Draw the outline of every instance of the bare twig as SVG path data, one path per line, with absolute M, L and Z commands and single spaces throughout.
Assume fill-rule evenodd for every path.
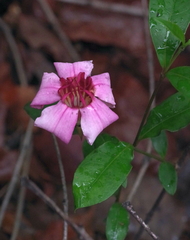
M 136 178 L 131 190 L 128 196 L 127 201 L 132 201 L 132 200 L 138 189 L 141 183 L 144 176 L 149 165 L 150 157 L 144 157 L 143 159 L 143 163 Z M 147 151 L 150 151 L 151 147 L 151 143 L 150 141 L 148 142 Z
M 84 228 L 80 227 L 73 222 L 60 208 L 56 205 L 54 201 L 53 201 L 38 188 L 33 182 L 26 178 L 22 178 L 21 181 L 21 182 L 24 186 L 28 188 L 38 196 L 50 207 L 64 220 L 71 226 L 82 239 L 87 240 L 93 240 L 88 234 L 85 230 Z
M 18 76 L 20 83 L 23 86 L 27 86 L 27 80 L 23 65 L 19 51 L 17 45 L 9 27 L 3 20 L 4 19 L 0 18 L 0 27 L 4 33 L 5 36 L 10 48 L 13 55 L 14 61 Z
M 48 4 L 47 1 L 41 0 L 37 0 L 41 6 L 48 20 L 52 26 L 52 27 L 57 35 L 59 37 L 63 44 L 66 48 L 73 61 L 79 61 L 80 59 L 80 58 L 74 47 L 72 45 L 66 34 L 64 32 L 59 22 L 51 9 Z
M 7 190 L 8 186 L 8 184 L 4 185 L 0 190 L 0 199 L 4 196 Z
M 58 162 L 60 171 L 62 184 L 63 194 L 63 209 L 66 216 L 68 216 L 68 202 L 67 189 L 65 177 L 64 168 L 61 157 L 61 155 L 57 140 L 54 134 L 52 134 L 57 155 Z M 67 240 L 68 234 L 68 226 L 66 221 L 64 220 L 63 238 L 63 240 Z
M 150 105 L 149 109 L 151 110 L 155 105 L 155 98 L 152 99 L 152 102 L 151 100 L 151 96 L 155 96 L 153 94 L 155 87 L 154 67 L 154 65 L 151 40 L 149 30 L 148 13 L 148 9 L 147 0 L 141 0 L 142 10 L 143 8 L 144 24 L 145 40 L 147 52 L 148 64 L 149 84 L 149 89 L 150 101 Z M 128 200 L 131 201 L 137 191 L 144 176 L 149 165 L 150 158 L 149 157 L 145 157 L 141 168 L 135 182 L 129 195 Z M 149 139 L 146 151 L 149 153 L 151 152 L 152 146 L 151 142 Z M 138 133 L 137 136 L 134 142 L 134 145 L 136 145 L 138 138 Z M 143 124 L 143 119 L 142 122 Z
M 147 215 L 144 221 L 147 225 L 149 223 L 158 207 L 160 204 L 160 203 L 162 200 L 166 192 L 163 188 L 162 190 L 155 202 L 150 210 Z M 142 233 L 143 233 L 144 228 L 141 224 L 141 226 L 139 230 L 134 239 L 135 240 L 141 239 L 140 238 Z
M 134 209 L 131 203 L 129 202 L 125 202 L 122 204 L 125 209 L 127 209 L 128 212 L 129 210 L 129 212 L 141 225 L 144 229 L 145 230 L 146 230 L 151 237 L 156 240 L 159 239 L 157 235 L 153 233 L 149 227 L 138 215 Z
M 33 121 L 34 120 L 30 119 L 27 130 L 26 131 L 23 142 L 20 154 L 15 167 L 8 189 L 4 198 L 2 204 L 0 212 L 0 226 L 1 226 L 4 216 L 5 211 L 7 207 L 11 196 L 15 186 L 18 181 L 19 176 L 21 168 L 27 152 L 30 146 L 31 139 L 33 126 Z
M 20 226 L 21 219 L 23 210 L 24 202 L 25 197 L 26 189 L 23 185 L 22 187 L 21 185 L 18 200 L 18 204 L 17 208 L 16 217 L 14 222 L 14 226 L 11 238 L 11 240 L 16 240 L 17 238 Z M 30 163 L 32 151 L 32 147 L 30 144 L 30 147 L 25 158 L 25 161 L 23 165 L 22 177 L 27 177 L 28 175 Z
M 150 98 L 155 88 L 155 84 L 154 67 L 154 60 L 152 48 L 152 44 L 150 35 L 149 26 L 148 13 L 148 9 L 147 0 L 141 0 L 141 3 L 144 14 L 144 26 L 145 40 L 147 55 L 148 61 L 148 65 L 149 83 L 149 92 Z M 151 107 L 152 109 L 155 105 L 155 98 L 152 103 Z
M 144 222 L 147 224 L 149 223 L 153 216 L 153 215 L 160 204 L 162 200 L 165 195 L 166 191 L 165 192 L 164 187 L 161 192 L 157 198 L 155 202 L 152 207 L 147 214 L 146 218 L 145 218 Z M 184 150 L 181 156 L 177 162 L 177 170 L 179 170 L 183 163 L 184 163 L 185 159 L 187 156 L 190 150 L 190 143 Z M 134 239 L 136 240 L 140 239 L 141 235 L 143 231 L 144 230 L 142 226 L 141 226 L 139 230 Z
M 124 4 L 113 3 L 101 1 L 95 0 L 96 1 L 92 0 L 56 0 L 65 3 L 75 4 L 79 5 L 88 6 L 102 10 L 110 11 L 115 12 L 122 13 L 134 16 L 143 16 L 143 12 L 142 9 L 135 7 Z
M 189 143 L 185 149 L 184 149 L 182 154 L 178 161 L 177 162 L 176 166 L 177 170 L 181 168 L 184 163 L 186 158 L 190 151 L 190 145 Z

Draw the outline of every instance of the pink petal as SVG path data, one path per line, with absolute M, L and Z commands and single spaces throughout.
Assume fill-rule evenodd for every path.
M 111 87 L 110 86 L 110 77 L 108 73 L 102 73 L 104 74 L 96 75 L 91 77 L 92 79 L 93 84 L 95 88 L 95 96 L 102 100 L 103 101 L 110 104 L 110 107 L 115 107 L 115 103 L 116 104 L 113 96 Z
M 68 107 L 60 101 L 55 105 L 45 108 L 42 112 L 41 117 L 37 118 L 35 121 L 35 125 L 48 131 L 53 133 L 63 141 L 63 142 L 68 143 L 71 139 L 74 128 L 78 119 L 78 109 L 73 109 Z
M 98 99 L 94 98 L 94 99 L 91 104 L 84 108 L 80 109 L 81 115 L 81 127 L 84 135 L 87 139 L 90 145 L 91 144 L 92 145 L 94 141 L 100 132 L 109 125 L 118 119 L 118 115 L 111 110 L 102 102 Z
M 42 82 L 39 90 L 36 95 L 31 104 L 31 107 L 37 108 L 41 109 L 44 105 L 51 104 L 55 102 L 60 100 L 60 97 L 58 93 L 58 90 L 61 86 L 59 78 L 55 73 L 44 73 L 42 78 Z
M 54 65 L 56 69 L 59 76 L 60 77 L 65 78 L 65 79 L 69 77 L 73 77 L 77 76 L 80 72 L 85 72 L 85 77 L 89 76 L 90 75 L 93 68 L 93 64 L 92 61 L 79 61 L 81 62 L 69 63 L 55 62 Z

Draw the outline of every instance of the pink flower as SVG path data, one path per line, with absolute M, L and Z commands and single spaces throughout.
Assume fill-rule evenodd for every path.
M 115 107 L 115 103 L 111 88 L 110 87 L 110 78 L 108 73 L 104 73 L 96 76 L 90 76 L 93 66 L 92 61 L 80 61 L 82 62 L 68 63 L 62 63 L 58 62 L 54 63 L 58 76 L 54 73 L 44 73 L 39 91 L 31 103 L 31 107 L 40 109 L 49 104 L 57 102 L 56 104 L 45 108 L 42 112 L 41 116 L 35 120 L 35 125 L 55 134 L 58 137 L 65 143 L 69 142 L 76 124 L 80 122 L 83 134 L 87 139 L 90 145 L 92 144 L 100 132 L 106 127 L 118 119 L 118 116 L 108 107 Z

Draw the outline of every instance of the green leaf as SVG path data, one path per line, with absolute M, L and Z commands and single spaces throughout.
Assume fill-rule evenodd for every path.
M 168 143 L 167 141 L 167 137 L 165 131 L 162 131 L 158 136 L 151 138 L 152 143 L 154 148 L 163 159 L 166 155 Z
M 184 45 L 184 47 L 189 46 L 190 44 L 190 38 Z
M 41 116 L 41 112 L 47 107 L 57 104 L 57 102 L 56 102 L 52 104 L 46 105 L 41 109 L 32 108 L 30 105 L 32 103 L 31 102 L 27 103 L 24 107 L 24 109 L 29 116 L 34 120 L 37 120 L 35 119 Z
M 169 30 L 175 37 L 179 39 L 182 43 L 183 45 L 185 42 L 185 36 L 181 28 L 176 24 L 172 22 L 168 21 L 165 20 L 157 17 L 157 18 L 154 19 L 158 22 L 159 22 L 165 26 L 167 30 Z
M 117 144 L 120 141 L 117 138 L 112 136 L 108 134 L 103 133 L 98 136 L 93 144 L 93 145 L 88 144 L 87 140 L 86 139 L 83 143 L 83 152 L 85 158 L 88 155 L 94 150 L 103 144 L 108 141 L 111 141 Z
M 33 108 L 30 106 L 31 102 L 27 103 L 24 107 L 24 109 L 29 116 L 34 120 L 39 117 L 40 117 L 41 113 L 43 109 L 37 109 Z
M 125 188 L 126 188 L 128 183 L 127 179 L 127 177 L 123 183 L 122 182 L 122 187 Z
M 114 203 L 110 209 L 108 215 L 106 223 L 106 236 L 108 240 L 124 240 L 126 236 L 128 231 L 129 221 L 129 215 L 127 211 L 118 203 Z
M 167 192 L 172 195 L 176 192 L 177 186 L 177 174 L 174 166 L 168 162 L 164 162 L 160 164 L 159 169 L 159 173 L 158 171 L 159 177 L 159 179 L 162 185 Z
M 190 67 L 186 66 L 182 66 L 184 67 L 178 67 L 170 70 L 166 75 L 166 76 L 174 87 L 180 92 L 186 96 L 188 98 L 190 98 Z
M 140 140 L 147 138 L 151 138 L 159 135 L 162 130 L 167 130 L 172 132 L 177 131 L 182 128 L 186 126 L 190 123 L 190 99 L 185 98 L 181 93 L 176 93 L 151 110 L 146 123 L 143 127 L 140 134 L 139 139 Z
M 190 18 L 190 7 L 189 0 L 150 0 L 149 9 L 149 21 L 150 31 L 154 46 L 160 63 L 163 68 L 167 68 L 171 63 L 172 58 L 174 54 L 179 46 L 180 40 L 176 38 L 166 26 L 163 26 L 163 23 L 156 21 L 155 18 L 159 19 L 160 18 L 175 24 L 181 29 L 183 33 L 185 33 L 189 24 Z
M 133 147 L 129 144 L 122 142 L 118 142 L 116 145 L 113 141 L 108 141 L 103 144 L 90 153 L 83 161 L 79 166 L 76 171 L 74 176 L 73 185 L 73 191 L 75 203 L 76 208 L 87 207 L 101 202 L 105 200 L 115 193 L 118 188 L 122 185 L 130 171 L 132 167 L 130 162 L 133 158 Z

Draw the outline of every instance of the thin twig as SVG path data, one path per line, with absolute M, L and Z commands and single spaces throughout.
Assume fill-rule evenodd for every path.
M 190 151 L 190 145 L 189 143 L 183 151 L 181 156 L 177 162 L 176 167 L 177 170 L 181 168 L 184 163 L 185 160 Z
M 67 222 L 76 232 L 82 239 L 87 240 L 93 240 L 88 234 L 85 230 L 84 228 L 80 227 L 73 222 L 60 208 L 56 205 L 54 201 L 53 201 L 38 188 L 36 184 L 35 184 L 27 178 L 23 178 L 22 177 L 21 182 L 24 186 L 28 188 L 39 197 L 60 216 L 63 220 L 67 221 Z
M 0 190 L 0 199 L 4 196 L 7 190 L 8 186 L 8 184 L 4 185 Z
M 57 140 L 54 134 L 52 134 L 57 155 L 58 162 L 61 176 L 62 187 L 63 193 L 63 209 L 66 216 L 68 216 L 68 200 L 67 189 L 65 177 L 64 167 L 62 162 L 61 155 Z M 66 221 L 64 220 L 63 238 L 63 240 L 67 240 L 68 234 L 68 225 Z
M 23 185 L 22 187 L 21 185 L 18 200 L 18 204 L 17 208 L 16 217 L 14 222 L 14 226 L 11 238 L 11 240 L 16 240 L 18 235 L 21 221 L 22 214 L 24 205 L 24 201 L 25 197 L 26 189 Z M 30 164 L 31 157 L 32 151 L 32 147 L 30 144 L 30 147 L 25 158 L 25 160 L 23 166 L 22 177 L 27 177 L 28 175 Z
M 4 198 L 2 204 L 0 211 L 0 226 L 1 226 L 4 216 L 6 209 L 10 200 L 10 198 L 14 189 L 15 186 L 18 181 L 19 176 L 21 168 L 22 168 L 23 162 L 25 158 L 27 152 L 30 146 L 31 139 L 33 126 L 33 121 L 34 120 L 30 119 L 26 132 L 24 138 L 20 154 L 17 161 L 12 177 L 10 182 L 9 185 L 8 189 Z
M 160 204 L 166 192 L 163 188 L 161 192 L 162 193 L 160 193 L 152 207 L 148 213 L 144 221 L 147 225 L 149 223 L 158 207 Z M 142 225 L 139 230 L 134 239 L 135 240 L 141 239 L 140 238 L 144 230 L 144 228 Z
M 146 109 L 142 120 L 135 139 L 133 145 L 136 146 L 138 142 L 138 138 L 141 130 L 149 113 L 149 112 L 155 105 L 155 97 L 159 89 L 163 79 L 162 73 L 159 80 L 159 82 L 156 88 L 155 87 L 154 69 L 154 65 L 151 41 L 149 30 L 148 13 L 148 9 L 147 0 L 141 0 L 142 7 L 144 14 L 144 23 L 145 41 L 146 46 L 148 61 L 148 65 L 149 83 L 149 91 L 150 99 Z
M 147 214 L 146 218 L 145 218 L 144 222 L 147 224 L 149 223 L 153 216 L 153 215 L 160 204 L 160 203 L 162 200 L 166 192 L 164 188 L 163 188 L 161 192 L 157 198 L 155 202 L 150 210 Z M 180 169 L 180 168 L 184 162 L 186 157 L 190 150 L 190 143 L 184 150 L 181 156 L 177 162 L 177 170 Z M 144 230 L 142 226 L 141 226 L 137 234 L 134 239 L 135 240 L 141 239 L 140 238 L 143 231 Z
M 110 11 L 115 12 L 126 14 L 138 17 L 140 16 L 141 17 L 143 16 L 143 12 L 142 9 L 135 7 L 124 4 L 113 3 L 101 1 L 95 0 L 97 1 L 91 0 L 56 0 L 65 3 L 67 3 L 79 5 L 88 6 L 102 10 Z
M 134 209 L 131 203 L 129 202 L 125 202 L 122 204 L 125 209 L 127 209 L 128 212 L 129 210 L 129 212 L 141 225 L 144 229 L 145 230 L 146 230 L 151 237 L 156 240 L 159 239 L 157 235 L 152 232 L 150 228 L 138 215 Z
M 145 41 L 147 53 L 148 63 L 149 84 L 149 90 L 150 100 L 146 110 L 140 126 L 134 142 L 134 146 L 136 146 L 138 142 L 138 137 L 140 133 L 142 126 L 143 126 L 149 112 L 154 106 L 155 108 L 155 97 L 160 85 L 161 84 L 158 85 L 156 89 L 155 88 L 154 66 L 152 47 L 150 35 L 149 30 L 148 13 L 148 9 L 147 0 L 141 0 L 141 3 L 144 15 L 144 23 Z M 143 164 L 136 179 L 131 191 L 128 197 L 128 200 L 131 201 L 138 189 L 149 165 L 150 157 L 145 157 L 147 158 L 144 158 Z M 152 146 L 151 142 L 149 139 L 146 151 L 149 153 L 151 152 Z
M 146 49 L 148 61 L 148 66 L 149 84 L 149 96 L 151 97 L 152 93 L 153 94 L 155 87 L 155 83 L 154 66 L 154 60 L 152 48 L 152 44 L 151 39 L 149 27 L 148 11 L 148 7 L 147 0 L 141 0 L 141 3 L 144 14 L 144 27 L 145 39 Z M 155 107 L 155 99 L 154 99 L 150 108 L 150 109 L 154 107 Z
M 134 183 L 128 196 L 127 201 L 132 201 L 132 200 L 138 189 L 141 183 L 144 176 L 149 165 L 150 157 L 147 156 L 143 158 L 143 163 L 139 171 L 137 178 L 136 178 Z M 152 147 L 151 144 L 150 140 L 148 143 L 147 150 L 148 153 Z
M 69 54 L 73 61 L 79 61 L 80 59 L 79 55 L 78 54 L 73 46 L 70 41 L 66 34 L 64 32 L 60 24 L 55 15 L 49 6 L 47 2 L 48 1 L 40 0 L 36 0 L 38 1 L 46 16 L 48 20 L 52 26 L 53 29 L 59 38 L 62 42 L 64 46 L 67 50 Z
M 14 61 L 18 76 L 21 86 L 27 86 L 27 80 L 23 65 L 19 51 L 15 40 L 8 25 L 4 22 L 2 18 L 0 18 L 0 27 L 4 33 L 5 36 L 10 48 L 11 52 L 13 55 Z
M 150 158 L 152 158 L 158 160 L 160 162 L 166 161 L 165 160 L 165 159 L 150 153 L 149 153 L 148 149 L 146 152 L 135 147 L 134 146 L 134 151 L 135 151 L 144 155 Z

